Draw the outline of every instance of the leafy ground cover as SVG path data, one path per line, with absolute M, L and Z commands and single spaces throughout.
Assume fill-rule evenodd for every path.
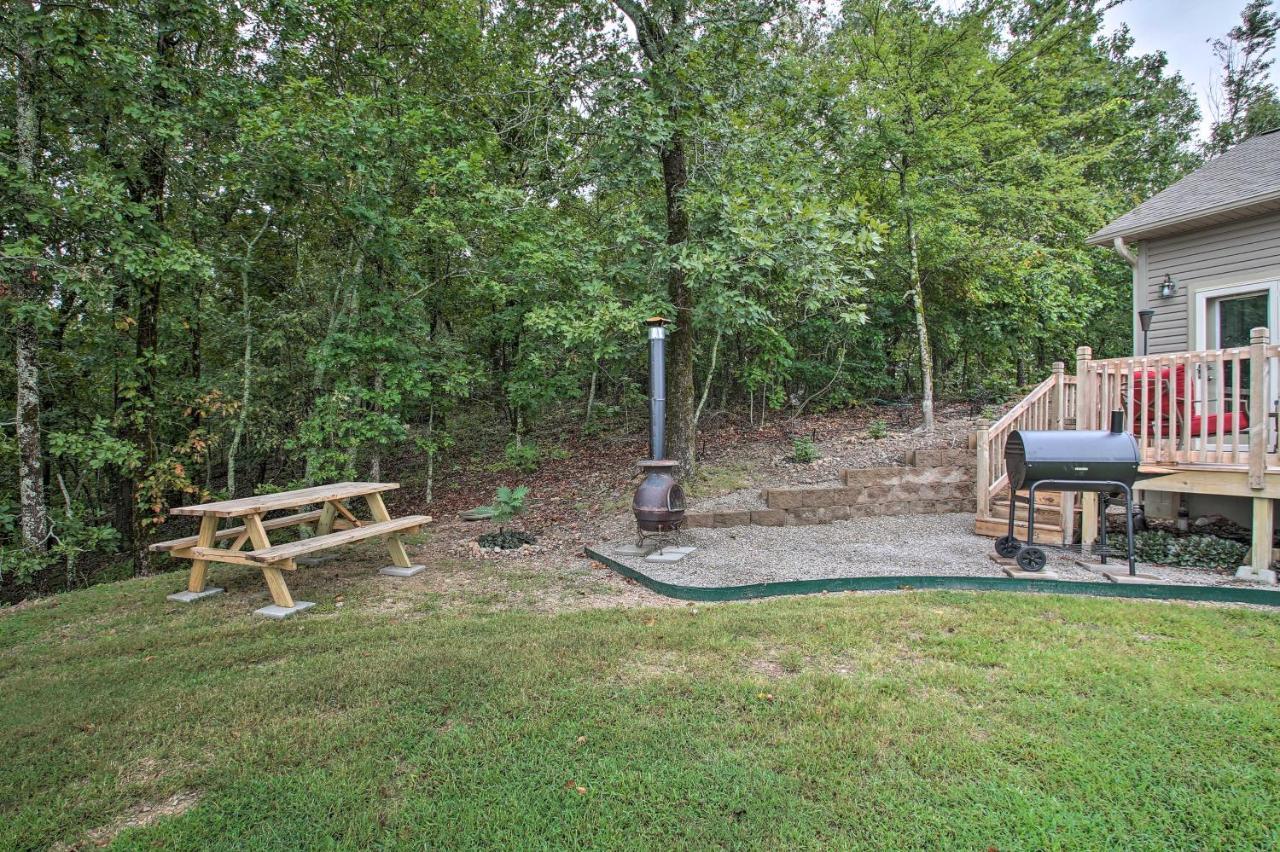
M 119 848 L 553 847 L 1180 848 L 1277 848 L 1280 799 L 1280 625 L 1274 612 L 1107 600 L 963 593 L 838 596 L 710 606 L 561 607 L 544 613 L 485 596 L 485 588 L 511 588 L 503 568 L 438 566 L 406 587 L 338 568 L 299 573 L 296 586 L 319 605 L 303 618 L 270 624 L 248 614 L 258 581 L 243 573 L 218 576 L 230 593 L 188 608 L 163 601 L 175 575 L 104 585 L 23 606 L 0 617 L 0 848 L 115 844 Z M 599 571 L 577 581 L 599 601 L 622 582 Z

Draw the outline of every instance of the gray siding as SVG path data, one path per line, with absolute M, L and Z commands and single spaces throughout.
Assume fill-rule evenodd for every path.
M 1139 263 L 1134 271 L 1134 308 L 1150 307 L 1156 311 L 1149 338 L 1151 354 L 1191 350 L 1196 347 L 1193 293 L 1199 289 L 1237 284 L 1280 277 L 1280 212 L 1171 237 L 1146 241 L 1137 247 Z M 1167 299 L 1160 297 L 1161 284 L 1167 274 L 1177 283 L 1177 295 Z M 1142 340 L 1135 321 L 1135 352 L 1140 352 Z M 1280 334 L 1273 328 L 1273 338 L 1280 340 Z

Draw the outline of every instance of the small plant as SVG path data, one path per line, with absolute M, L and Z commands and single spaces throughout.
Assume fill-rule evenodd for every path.
M 807 435 L 802 435 L 793 439 L 793 458 L 796 463 L 806 464 L 811 463 L 819 457 L 819 454 L 812 437 Z
M 541 454 L 536 444 L 530 442 L 520 443 L 513 441 L 505 445 L 504 456 L 508 468 L 522 472 L 529 473 L 536 470 L 540 462 Z
M 503 485 L 497 490 L 493 504 L 494 513 L 493 520 L 501 527 L 523 513 L 526 508 L 525 501 L 529 490 L 527 486 L 522 485 L 513 489 Z
M 1156 530 L 1135 534 L 1135 555 L 1140 561 L 1171 566 L 1231 570 L 1242 564 L 1249 547 L 1239 542 L 1208 535 L 1175 536 L 1165 531 Z
M 878 419 L 870 423 L 868 429 L 868 435 L 873 439 L 879 440 L 888 436 L 888 427 L 884 420 Z
M 491 506 L 480 508 L 492 510 L 491 519 L 500 526 L 496 533 L 491 532 L 478 536 L 478 543 L 483 547 L 496 547 L 503 550 L 516 549 L 526 544 L 532 544 L 537 540 L 531 535 L 522 531 L 505 531 L 505 525 L 524 513 L 529 489 L 525 486 L 519 486 L 513 489 L 504 485 L 497 490 Z

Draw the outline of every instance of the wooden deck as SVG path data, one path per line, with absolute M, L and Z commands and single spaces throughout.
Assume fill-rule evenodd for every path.
M 1277 413 L 1280 407 L 1280 346 L 1269 343 L 1269 331 L 1254 328 L 1250 346 L 1093 361 L 1089 347 L 1078 348 L 1075 375 L 1067 374 L 1062 362 L 1054 364 L 1052 374 L 999 420 L 977 431 L 977 533 L 1002 536 L 1008 528 L 1008 479 L 1003 456 L 1008 437 L 1016 430 L 1105 429 L 1112 411 L 1123 411 L 1126 427 L 1138 439 L 1141 460 L 1138 490 L 1252 498 L 1254 538 L 1252 566 L 1263 569 L 1270 565 L 1274 499 L 1280 498 L 1280 440 L 1277 435 Z M 1097 495 L 1045 492 L 1037 502 L 1037 541 L 1091 544 L 1097 532 Z

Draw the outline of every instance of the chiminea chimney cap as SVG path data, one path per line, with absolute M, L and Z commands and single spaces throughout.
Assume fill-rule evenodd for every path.
M 660 316 L 653 316 L 645 321 L 647 326 L 663 326 L 667 324 L 668 320 Z

